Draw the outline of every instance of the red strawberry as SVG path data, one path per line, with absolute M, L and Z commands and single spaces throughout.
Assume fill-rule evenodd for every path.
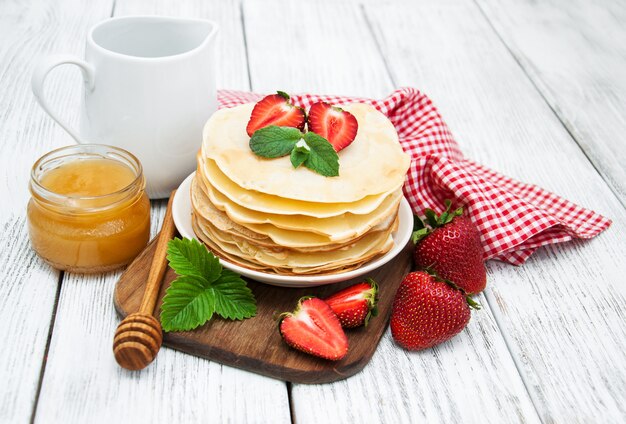
M 290 97 L 286 92 L 278 91 L 277 94 L 269 95 L 260 100 L 254 107 L 246 129 L 250 138 L 256 130 L 272 125 L 294 127 L 303 130 L 306 122 L 306 115 L 303 108 L 296 106 L 289 102 Z
M 337 107 L 324 102 L 316 102 L 311 106 L 309 111 L 308 126 L 309 130 L 327 139 L 333 146 L 337 152 L 350 145 L 357 135 L 358 125 L 356 118 L 352 114 Z
M 482 291 L 486 285 L 486 272 L 483 259 L 483 250 L 478 230 L 469 218 L 462 215 L 462 207 L 453 212 L 449 212 L 451 201 L 446 201 L 447 209 L 439 217 L 431 210 L 426 210 L 427 220 L 433 229 L 429 230 L 423 227 L 414 232 L 414 242 L 416 242 L 415 256 L 415 263 L 418 268 L 433 270 L 442 278 L 453 282 L 468 294 L 474 294 Z M 421 222 L 418 218 L 416 222 L 418 228 Z
M 282 336 L 289 346 L 312 355 L 331 360 L 340 360 L 346 355 L 348 348 L 348 340 L 337 317 L 329 306 L 322 299 L 311 297 L 304 297 L 299 300 L 296 310 L 292 313 L 282 313 L 279 329 Z
M 366 282 L 359 283 L 346 288 L 328 297 L 325 301 L 331 308 L 338 318 L 343 328 L 351 328 L 358 327 L 363 325 L 367 326 L 370 316 L 377 316 L 377 294 L 378 288 L 377 283 L 373 280 L 368 278 Z
M 461 291 L 423 271 L 410 273 L 405 277 L 396 293 L 392 309 L 391 324 L 392 335 L 397 343 L 409 350 L 417 350 L 429 348 L 450 339 L 464 328 L 470 320 L 470 309 L 467 302 L 471 302 L 473 307 L 478 308 L 478 305 L 465 296 Z

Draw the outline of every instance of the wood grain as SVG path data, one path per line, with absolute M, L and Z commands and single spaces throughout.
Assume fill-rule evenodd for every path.
M 298 423 L 337 422 L 538 422 L 537 416 L 494 319 L 487 306 L 484 310 L 474 312 L 470 324 L 462 334 L 449 343 L 424 352 L 407 352 L 396 345 L 388 332 L 383 336 L 376 354 L 362 372 L 344 381 L 321 385 L 293 385 L 291 395 L 293 415 Z M 382 59 L 374 38 L 367 26 L 369 18 L 357 2 L 320 1 L 297 4 L 289 1 L 245 1 L 244 16 L 250 59 L 250 69 L 254 91 L 272 91 L 278 88 L 299 91 L 352 93 L 361 95 L 384 96 L 395 88 L 385 67 L 394 65 Z M 371 13 L 376 14 L 382 5 L 376 1 Z M 384 23 L 392 31 L 397 23 L 391 20 Z M 405 48 L 404 56 L 413 55 L 410 46 Z M 267 55 L 277 62 L 266 62 Z M 414 19 L 414 15 L 406 15 L 407 20 Z M 404 2 L 397 7 L 401 9 L 408 3 Z M 409 84 L 420 87 L 418 81 Z M 268 66 L 267 63 L 285 64 Z
M 296 2 L 285 0 L 250 0 L 243 3 L 244 16 L 251 82 L 253 90 L 262 93 L 275 91 L 325 93 L 380 97 L 387 95 L 393 88 L 358 3 L 353 1 L 334 1 Z
M 504 1 L 478 0 L 477 2 L 522 67 L 578 144 L 621 200 L 626 206 L 626 143 L 623 138 L 626 131 L 626 3 L 614 0 L 605 0 L 594 2 L 578 0 L 568 2 L 567 7 L 557 0 L 537 2 L 531 1 Z
M 623 4 L 615 1 L 561 3 L 478 1 L 489 22 L 474 4 L 465 2 L 353 1 L 315 2 L 245 1 L 243 17 L 239 2 L 116 0 L 116 14 L 155 13 L 216 19 L 221 25 L 219 87 L 250 89 L 244 42 L 248 41 L 253 89 L 330 92 L 380 96 L 402 83 L 422 88 L 435 100 L 467 155 L 512 176 L 541 185 L 612 217 L 616 222 L 604 235 L 588 243 L 577 242 L 541 250 L 521 269 L 491 262 L 485 310 L 474 314 L 468 328 L 452 342 L 418 354 L 397 349 L 387 332 L 366 369 L 350 379 L 326 385 L 292 385 L 290 414 L 286 384 L 165 348 L 160 354 L 157 366 L 134 375 L 119 369 L 112 359 L 109 340 L 117 321 L 110 299 L 118 273 L 88 277 L 70 274 L 65 277 L 35 421 L 48 423 L 95 422 L 290 422 L 418 422 L 578 422 L 624 422 L 625 374 L 624 248 L 626 216 L 622 207 L 587 161 L 588 156 L 623 200 L 623 78 Z M 52 1 L 0 2 L 0 159 L 3 163 L 0 191 L 6 201 L 0 210 L 4 248 L 0 256 L 5 272 L 1 281 L 0 326 L 6 341 L 1 346 L 0 422 L 25 422 L 30 419 L 54 306 L 58 274 L 39 262 L 29 248 L 24 216 L 29 168 L 39 155 L 72 141 L 35 105 L 29 89 L 30 70 L 38 54 L 63 51 L 81 54 L 86 27 L 111 13 L 113 1 Z M 72 125 L 76 125 L 80 83 L 75 70 L 60 69 L 48 81 L 50 99 Z M 165 205 L 153 204 L 153 235 L 158 227 Z M 585 151 L 583 155 L 568 131 Z
M 51 324 L 53 320 L 60 274 L 46 265 L 36 257 L 30 246 L 26 223 L 26 205 L 29 197 L 28 184 L 31 166 L 39 156 L 52 149 L 71 143 L 70 139 L 46 117 L 32 97 L 30 83 L 32 67 L 40 55 L 59 50 L 78 53 L 82 50 L 85 27 L 107 15 L 112 2 L 76 1 L 54 2 L 32 0 L 28 2 L 0 1 L 0 120 L 0 196 L 3 200 L 0 209 L 1 242 L 0 263 L 3 273 L 0 283 L 0 331 L 4 340 L 0 346 L 0 423 L 22 423 L 30 420 L 36 400 Z M 80 79 L 68 69 L 62 69 L 51 74 L 47 86 L 54 86 L 49 98 L 55 107 L 70 110 L 71 122 L 76 123 L 75 116 L 71 112 L 77 111 Z
M 138 373 L 122 370 L 114 361 L 111 346 L 111 337 L 119 321 L 112 302 L 112 294 L 120 272 L 99 276 L 66 275 L 59 301 L 57 316 L 35 421 L 47 423 L 93 423 L 250 422 L 288 423 L 290 418 L 286 385 L 282 382 L 228 367 L 166 348 L 162 349 L 158 357 L 158 366 L 152 366 Z M 218 39 L 218 51 L 222 54 L 218 64 L 218 87 L 248 88 L 244 46 L 239 3 L 235 1 L 212 2 L 183 0 L 174 2 L 164 0 L 156 1 L 116 0 L 115 15 L 140 14 L 163 14 L 213 19 L 221 26 L 221 35 Z M 158 231 L 165 209 L 165 202 L 152 202 L 152 235 Z M 82 43 L 84 33 L 73 36 Z M 50 82 L 51 94 L 57 91 Z
M 221 363 L 287 381 L 302 383 L 326 383 L 347 378 L 362 370 L 369 361 L 387 325 L 395 292 L 402 279 L 410 270 L 412 259 L 412 248 L 408 245 L 394 260 L 368 275 L 379 283 L 379 316 L 371 320 L 368 326 L 346 332 L 350 347 L 346 357 L 336 362 L 320 359 L 289 348 L 283 341 L 278 331 L 275 315 L 284 312 L 293 311 L 300 297 L 313 295 L 324 298 L 347 286 L 363 281 L 363 277 L 336 284 L 319 287 L 299 289 L 276 287 L 248 280 L 248 285 L 254 294 L 257 304 L 257 313 L 255 317 L 241 321 L 214 319 L 194 331 L 165 333 L 164 344 L 175 349 L 211 359 Z M 139 307 L 151 262 L 156 250 L 156 243 L 152 243 L 128 268 L 116 285 L 114 300 L 118 312 L 124 317 Z M 174 271 L 168 268 L 159 294 L 158 309 L 162 304 L 162 300 L 166 290 L 177 276 Z
M 595 209 L 615 219 L 612 228 L 590 242 L 573 242 L 542 249 L 521 268 L 495 262 L 490 263 L 486 297 L 540 417 L 543 422 L 623 422 L 626 418 L 626 359 L 624 352 L 626 306 L 623 280 L 626 264 L 621 258 L 626 247 L 626 213 L 619 201 L 599 175 L 481 13 L 472 3 L 442 1 L 435 3 L 412 3 L 410 7 L 394 5 L 366 9 L 396 84 L 412 84 L 421 88 L 433 98 L 468 156 L 511 176 L 548 188 L 578 203 Z M 395 22 L 392 29 L 387 22 Z

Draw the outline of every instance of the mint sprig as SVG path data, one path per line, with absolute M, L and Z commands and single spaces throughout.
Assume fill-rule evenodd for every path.
M 291 152 L 290 157 L 291 162 L 294 168 L 297 168 L 305 162 L 310 155 L 311 151 L 310 147 L 306 143 L 304 139 L 302 139 L 297 142 L 295 146 Z
M 289 127 L 268 126 L 255 131 L 250 140 L 250 148 L 256 155 L 267 158 L 275 158 L 290 155 L 291 164 L 296 168 L 303 165 L 313 171 L 325 176 L 330 177 L 339 175 L 339 165 L 338 156 L 332 145 L 323 137 L 310 131 L 305 133 L 295 128 Z
M 284 156 L 290 153 L 294 148 L 296 144 L 302 137 L 302 133 L 296 128 L 290 127 L 268 126 L 254 132 L 249 144 L 252 151 L 259 156 L 270 158 L 276 158 Z
M 167 258 L 171 267 L 178 275 L 167 290 L 163 302 L 160 319 L 164 331 L 188 331 L 203 325 L 215 314 L 227 319 L 240 320 L 254 316 L 256 312 L 256 302 L 252 291 L 247 287 L 246 283 L 238 274 L 223 268 L 218 259 L 203 245 L 196 240 L 175 238 L 168 243 Z
M 324 176 L 338 176 L 339 165 L 337 152 L 335 151 L 333 146 L 323 137 L 312 132 L 308 132 L 304 134 L 304 140 L 310 149 L 310 153 L 304 163 L 306 167 Z

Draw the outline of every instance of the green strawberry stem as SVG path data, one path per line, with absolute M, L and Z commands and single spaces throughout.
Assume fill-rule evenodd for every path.
M 472 309 L 479 310 L 481 309 L 481 305 L 470 297 L 469 295 L 465 295 L 465 298 L 468 304 Z
M 277 321 L 279 326 L 283 319 L 290 316 L 294 315 L 300 310 L 302 302 L 309 299 L 313 298 L 316 296 L 309 295 L 308 296 L 304 296 L 299 299 L 297 303 L 296 309 L 293 311 L 289 311 L 278 314 L 279 313 L 274 313 L 273 318 L 276 322 Z
M 412 237 L 411 237 L 414 244 L 416 244 L 432 232 L 435 228 L 442 227 L 449 223 L 457 216 L 461 216 L 464 208 L 460 207 L 453 211 L 450 210 L 452 202 L 449 198 L 444 201 L 446 208 L 441 215 L 437 215 L 435 211 L 429 208 L 425 209 L 424 214 L 427 222 L 430 228 L 427 227 L 422 219 L 418 216 L 414 214 L 414 223 Z

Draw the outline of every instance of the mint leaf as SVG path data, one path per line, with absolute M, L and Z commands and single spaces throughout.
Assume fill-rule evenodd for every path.
M 307 143 L 302 139 L 296 143 L 294 148 L 291 153 L 290 159 L 292 164 L 295 169 L 304 163 L 310 154 L 310 149 Z
M 339 176 L 339 169 L 338 156 L 332 145 L 324 138 L 312 132 L 307 132 L 303 137 L 310 149 L 310 153 L 308 157 L 304 162 L 304 165 L 308 168 L 324 176 Z
M 260 129 L 254 132 L 250 140 L 249 145 L 251 149 L 256 155 L 267 158 L 275 158 L 288 155 L 293 149 L 297 142 L 301 139 L 303 135 L 297 128 L 289 127 L 281 127 L 272 125 Z
M 208 251 L 204 245 L 194 239 L 183 239 L 175 238 L 168 242 L 167 257 L 170 267 L 179 275 L 185 275 L 196 276 L 204 279 L 211 283 L 217 279 L 222 271 L 222 267 L 217 258 L 211 254 L 207 255 Z
M 290 160 L 294 168 L 297 168 L 305 162 L 309 156 L 309 151 L 299 151 L 295 149 L 291 152 Z
M 227 269 L 223 269 L 217 258 L 203 245 L 196 240 L 186 239 L 173 239 L 168 244 L 168 258 L 170 265 L 178 275 L 167 290 L 163 302 L 161 314 L 161 323 L 164 331 L 184 331 L 191 330 L 207 322 L 215 313 L 226 319 L 235 319 L 239 320 L 256 315 L 256 303 L 253 293 L 247 286 L 245 281 L 237 274 Z

